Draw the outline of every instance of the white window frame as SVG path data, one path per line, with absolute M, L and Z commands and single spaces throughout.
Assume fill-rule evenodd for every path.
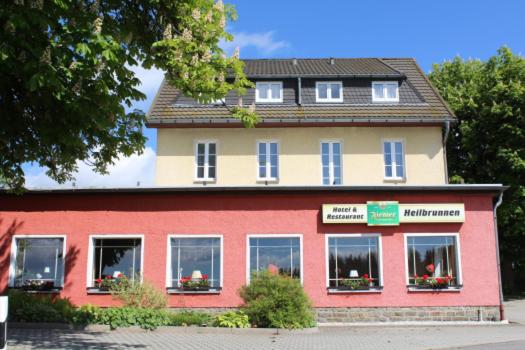
M 283 101 L 283 93 L 284 95 L 283 86 L 283 82 L 281 81 L 258 81 L 257 83 L 256 81 L 255 96 L 255 102 L 258 103 L 282 103 Z M 280 98 L 277 99 L 272 97 L 266 98 L 261 98 L 259 95 L 259 86 L 266 84 L 274 84 L 279 85 L 280 94 Z M 269 89 L 269 93 L 271 94 L 271 86 Z
M 407 177 L 406 168 L 406 144 L 405 139 L 400 138 L 396 139 L 381 139 L 381 149 L 383 168 L 382 166 L 383 177 L 384 181 L 406 181 Z M 400 142 L 402 146 L 403 172 L 403 176 L 397 176 L 397 163 L 395 159 L 395 145 L 392 149 L 392 145 L 397 142 Z M 385 143 L 389 143 L 392 160 L 391 167 L 392 165 L 392 176 L 387 178 L 386 173 L 386 167 L 384 145 Z M 391 151 L 394 150 L 394 152 Z
M 93 268 L 94 260 L 94 243 L 95 239 L 141 239 L 141 255 L 140 278 L 142 283 L 144 276 L 144 258 L 145 236 L 142 234 L 94 234 L 89 236 L 87 265 L 86 282 L 87 288 L 94 288 Z
M 317 81 L 316 84 L 316 102 L 321 103 L 339 103 L 343 102 L 343 85 L 342 81 Z M 327 90 L 327 98 L 320 98 L 319 93 L 319 85 L 322 84 L 338 84 L 340 88 L 340 97 L 335 99 L 331 97 L 331 85 L 328 85 Z
M 62 277 L 60 283 L 62 284 L 58 287 L 64 287 L 64 282 L 66 271 L 65 272 L 66 254 L 66 242 L 67 236 L 62 234 L 46 234 L 42 235 L 36 234 L 30 234 L 26 235 L 15 235 L 12 237 L 11 246 L 10 258 L 9 275 L 8 286 L 13 288 L 15 283 L 16 258 L 18 253 L 17 249 L 16 240 L 19 239 L 30 239 L 35 238 L 50 239 L 57 238 L 63 240 L 62 255 Z
M 256 162 L 256 173 L 257 181 L 262 182 L 268 182 L 266 181 L 276 182 L 279 180 L 280 164 L 280 142 L 277 140 L 257 140 L 256 145 L 256 153 L 257 157 Z M 262 143 L 266 144 L 266 171 L 267 177 L 259 177 L 259 145 Z M 271 168 L 270 153 L 269 151 L 270 149 L 269 143 L 277 143 L 277 177 L 271 177 Z
M 408 237 L 439 237 L 443 236 L 448 237 L 455 237 L 456 242 L 457 266 L 457 283 L 458 287 L 463 284 L 462 275 L 461 252 L 460 237 L 459 233 L 446 233 L 430 232 L 426 233 L 404 233 L 404 244 L 405 266 L 405 282 L 408 287 L 409 283 L 409 278 L 408 255 Z
M 218 175 L 218 162 L 219 146 L 217 140 L 209 139 L 205 139 L 201 140 L 194 140 L 194 182 L 201 182 L 199 183 L 208 182 L 216 182 Z M 204 165 L 204 177 L 200 178 L 198 176 L 198 144 L 205 144 Z M 215 144 L 215 177 L 209 177 L 209 144 Z
M 378 268 L 379 278 L 381 283 L 378 287 L 383 287 L 384 283 L 383 276 L 383 264 L 382 235 L 379 233 L 346 233 L 344 234 L 330 233 L 325 235 L 325 272 L 326 276 L 325 281 L 326 288 L 330 288 L 329 279 L 330 281 L 329 274 L 330 270 L 329 265 L 329 238 L 346 238 L 369 237 L 378 237 L 378 251 L 379 264 Z
M 320 154 L 320 158 L 321 180 L 321 186 L 342 186 L 344 182 L 343 179 L 344 179 L 343 174 L 344 176 L 343 156 L 344 152 L 343 151 L 343 141 L 341 140 L 325 139 L 327 140 L 320 140 L 319 144 Z M 333 146 L 329 147 L 329 172 L 330 184 L 327 185 L 323 184 L 323 165 L 322 154 L 323 156 L 322 145 L 324 143 L 340 143 L 340 159 L 341 179 L 341 183 L 336 185 L 332 184 L 334 179 L 333 150 Z
M 373 81 L 372 84 L 372 101 L 375 102 L 399 102 L 399 82 L 397 81 Z M 396 94 L 395 98 L 391 98 L 387 97 L 387 94 L 386 85 L 396 85 Z M 383 98 L 377 97 L 375 96 L 375 92 L 374 87 L 379 84 L 383 84 L 384 85 L 383 89 L 383 93 L 384 97 Z
M 169 234 L 167 237 L 167 248 L 166 271 L 166 288 L 177 288 L 177 286 L 171 286 L 172 267 L 171 260 L 172 260 L 171 247 L 171 239 L 174 238 L 211 238 L 220 238 L 220 279 L 219 284 L 221 289 L 223 286 L 223 276 L 224 268 L 223 270 L 224 260 L 224 244 L 223 235 L 213 234 Z
M 300 246 L 299 248 L 300 254 L 300 278 L 301 284 L 303 284 L 304 272 L 303 267 L 304 269 L 303 258 L 304 260 L 303 241 L 303 234 L 248 234 L 246 237 L 246 281 L 248 285 L 250 282 L 250 257 L 251 259 L 250 252 L 250 238 L 299 238 L 299 242 Z

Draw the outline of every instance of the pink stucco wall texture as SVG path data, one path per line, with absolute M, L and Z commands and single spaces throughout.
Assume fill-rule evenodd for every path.
M 237 290 L 246 282 L 247 234 L 300 234 L 303 238 L 303 286 L 316 307 L 395 307 L 418 306 L 499 306 L 499 290 L 493 216 L 492 194 L 465 192 L 329 192 L 325 191 L 263 192 L 200 192 L 140 193 L 61 193 L 14 195 L 3 195 L 0 201 L 0 290 L 5 291 L 8 286 L 11 242 L 14 235 L 62 234 L 67 236 L 65 276 L 64 287 L 60 294 L 78 305 L 90 303 L 105 306 L 118 304 L 110 295 L 93 295 L 86 292 L 89 235 L 144 234 L 143 277 L 164 289 L 166 285 L 167 236 L 171 234 L 223 235 L 223 288 L 219 294 L 186 295 L 169 295 L 170 307 L 236 307 L 242 303 Z M 326 265 L 325 234 L 380 233 L 382 241 L 383 289 L 380 293 L 329 294 L 326 287 Z M 460 291 L 426 292 L 411 292 L 406 289 L 404 233 L 459 233 L 463 286 Z M 407 224 L 391 227 L 369 227 L 364 224 L 321 224 L 321 205 L 331 203 L 364 203 L 371 200 L 394 200 L 403 203 L 465 203 L 466 221 L 460 224 L 441 224 L 437 223 Z

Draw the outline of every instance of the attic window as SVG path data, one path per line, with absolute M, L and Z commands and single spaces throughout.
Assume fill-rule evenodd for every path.
M 372 102 L 399 102 L 398 81 L 393 81 L 395 82 L 389 81 L 391 82 L 372 82 Z
M 283 90 L 282 82 L 256 82 L 256 102 L 264 103 L 265 102 L 276 103 L 283 102 L 283 97 L 282 88 Z
M 342 86 L 342 82 L 335 82 L 316 82 L 316 102 L 343 102 Z

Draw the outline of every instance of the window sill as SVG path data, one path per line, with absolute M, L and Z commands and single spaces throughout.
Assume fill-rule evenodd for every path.
M 112 293 L 108 290 L 100 290 L 99 288 L 89 287 L 87 289 L 87 294 L 105 295 L 108 295 Z
M 173 288 L 169 287 L 165 289 L 167 289 L 167 293 L 170 294 L 220 294 L 220 293 L 222 289 L 221 287 L 215 288 L 210 288 L 206 290 L 200 290 L 196 289 L 192 290 L 193 289 L 189 289 Z
M 279 179 L 263 179 L 259 178 L 255 181 L 259 184 L 267 184 L 265 185 L 272 184 L 277 184 L 279 183 Z
M 383 288 L 382 286 L 380 287 L 374 287 L 363 289 L 352 289 L 341 287 L 336 288 L 332 287 L 327 287 L 328 294 L 347 294 L 378 293 L 382 293 Z
M 406 178 L 383 178 L 383 181 L 389 183 L 406 183 Z
M 409 285 L 407 287 L 408 292 L 414 292 L 419 293 L 417 292 L 428 293 L 451 293 L 449 292 L 455 293 L 453 292 L 458 293 L 462 291 L 462 285 L 456 286 L 451 286 L 444 288 L 427 288 L 419 286 Z
M 29 294 L 57 294 L 61 293 L 62 289 L 62 287 L 50 289 L 48 290 L 29 290 L 19 287 L 9 287 L 9 289 L 21 291 L 21 292 Z
M 204 184 L 202 185 L 209 184 L 214 184 L 216 183 L 216 179 L 194 179 L 193 182 L 197 184 Z

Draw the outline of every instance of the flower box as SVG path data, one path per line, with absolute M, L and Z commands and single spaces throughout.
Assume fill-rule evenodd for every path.
M 26 280 L 20 290 L 26 291 L 43 292 L 47 292 L 56 291 L 59 289 L 54 286 L 54 282 L 52 281 L 34 280 Z
M 344 291 L 361 290 L 369 290 L 374 287 L 366 286 L 358 286 L 354 287 L 350 286 L 339 286 L 337 287 L 332 287 L 329 289 L 335 289 L 340 291 Z
M 441 285 L 420 284 L 416 285 L 410 285 L 409 287 L 411 288 L 423 290 L 438 290 L 447 289 L 451 286 L 447 285 Z
M 209 291 L 210 289 L 210 287 L 208 286 L 197 286 L 193 287 L 179 287 L 178 289 L 182 291 Z

